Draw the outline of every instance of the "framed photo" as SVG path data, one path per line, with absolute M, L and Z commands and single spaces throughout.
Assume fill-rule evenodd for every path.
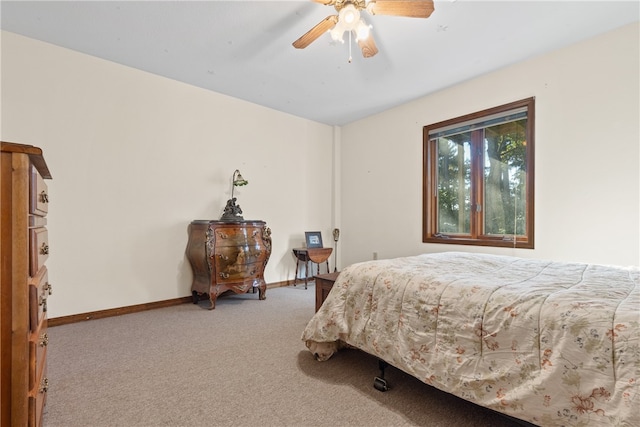
M 322 232 L 316 231 L 312 232 L 305 232 L 306 247 L 309 248 L 323 248 L 323 245 L 321 233 Z

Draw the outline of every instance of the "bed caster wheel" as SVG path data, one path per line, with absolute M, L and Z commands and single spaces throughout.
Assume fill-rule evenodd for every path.
M 374 388 L 382 392 L 389 390 L 388 384 L 384 378 L 384 372 L 385 368 L 389 366 L 389 364 L 383 360 L 379 358 L 378 362 L 381 373 L 379 377 L 374 377 Z
M 389 390 L 389 388 L 385 379 L 379 377 L 375 377 L 374 380 L 374 388 L 382 392 Z

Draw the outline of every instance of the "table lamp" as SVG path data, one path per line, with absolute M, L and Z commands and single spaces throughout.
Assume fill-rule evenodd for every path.
M 234 190 L 236 186 L 243 186 L 248 184 L 248 181 L 243 178 L 239 170 L 236 169 L 232 176 L 232 185 L 231 198 L 227 202 L 223 213 L 220 219 L 222 221 L 240 221 L 244 220 L 240 206 L 236 204 L 236 199 L 234 196 Z

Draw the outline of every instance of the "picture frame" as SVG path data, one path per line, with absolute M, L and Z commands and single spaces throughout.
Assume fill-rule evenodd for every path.
M 305 236 L 306 246 L 308 248 L 323 248 L 323 245 L 321 232 L 317 231 L 312 231 L 310 232 L 305 232 Z

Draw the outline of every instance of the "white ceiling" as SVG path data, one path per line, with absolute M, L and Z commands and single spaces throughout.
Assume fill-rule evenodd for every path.
M 355 43 L 353 49 L 353 61 L 349 63 L 349 46 L 331 44 L 330 35 L 323 35 L 304 50 L 294 49 L 291 43 L 328 15 L 336 13 L 334 8 L 310 1 L 0 1 L 1 29 L 71 49 L 330 125 L 343 125 L 494 70 L 640 20 L 639 1 L 497 1 L 447 0 L 435 1 L 435 12 L 427 19 L 363 15 L 373 27 L 373 34 L 380 52 L 372 58 L 364 59 Z

